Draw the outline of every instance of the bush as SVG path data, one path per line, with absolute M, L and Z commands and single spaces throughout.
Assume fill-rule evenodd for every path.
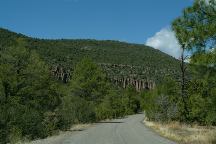
M 22 130 L 21 129 L 16 127 L 13 127 L 11 128 L 9 134 L 10 132 L 9 138 L 10 144 L 16 144 L 17 142 L 21 142 L 22 140 Z
M 177 90 L 176 91 L 176 86 L 175 82 L 170 79 L 166 79 L 166 83 L 165 83 L 162 85 L 151 91 L 145 92 L 142 93 L 142 108 L 144 109 L 146 117 L 147 117 L 151 120 L 156 121 L 160 121 L 164 122 L 168 121 L 177 120 L 179 117 L 179 106 L 177 102 L 178 100 L 178 95 L 176 94 Z
M 70 128 L 73 124 L 82 123 L 95 122 L 96 118 L 95 113 L 95 108 L 92 102 L 89 102 L 77 96 L 69 95 L 67 95 L 62 98 L 62 103 L 60 106 L 59 110 L 57 111 L 58 119 L 58 127 L 65 130 Z

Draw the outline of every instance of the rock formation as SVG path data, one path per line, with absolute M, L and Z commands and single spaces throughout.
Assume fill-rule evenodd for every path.
M 113 83 L 122 87 L 125 88 L 130 85 L 135 87 L 137 91 L 146 90 L 151 90 L 155 88 L 155 82 L 151 80 L 142 79 L 126 78 L 120 78 L 114 77 L 116 78 L 111 78 L 111 82 L 113 82 Z
M 99 64 L 102 68 L 106 67 L 107 68 L 103 70 L 105 71 L 107 75 L 107 79 L 111 82 L 123 88 L 125 88 L 130 85 L 135 87 L 137 91 L 146 90 L 150 90 L 154 89 L 156 85 L 154 80 L 152 80 L 145 72 L 144 74 L 142 73 L 144 71 L 140 70 L 141 71 L 138 75 L 134 69 L 138 68 L 140 69 L 140 67 L 138 66 L 122 65 L 112 64 Z M 60 66 L 55 66 L 51 68 L 51 72 L 54 77 L 58 80 L 60 80 L 66 83 L 71 79 L 71 75 L 69 70 L 67 70 Z M 147 70 L 149 68 L 147 68 L 143 70 Z
M 56 67 L 51 68 L 51 73 L 55 78 L 56 76 L 57 80 L 60 80 L 64 82 L 65 83 L 67 83 L 70 79 L 70 71 L 69 70 L 65 70 L 63 67 L 59 66 L 54 66 Z

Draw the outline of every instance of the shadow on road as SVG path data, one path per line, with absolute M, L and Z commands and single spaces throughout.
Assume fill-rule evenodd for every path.
M 73 130 L 66 130 L 71 132 L 78 131 L 84 131 L 86 129 L 77 129 Z
M 98 123 L 125 123 L 123 122 L 95 122 Z

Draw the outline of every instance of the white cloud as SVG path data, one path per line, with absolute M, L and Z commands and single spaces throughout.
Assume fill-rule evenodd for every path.
M 146 44 L 148 46 L 150 46 L 161 51 L 170 55 L 176 58 L 179 58 L 181 54 L 181 50 L 180 45 L 177 40 L 174 32 L 169 28 L 164 28 L 162 29 L 154 35 L 154 36 L 147 39 Z

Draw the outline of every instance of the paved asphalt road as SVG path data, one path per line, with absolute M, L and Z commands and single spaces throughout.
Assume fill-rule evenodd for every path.
M 66 135 L 60 139 L 56 140 L 49 141 L 37 142 L 33 144 L 37 144 L 48 143 L 63 144 L 174 144 L 174 142 L 168 140 L 162 137 L 155 133 L 150 129 L 145 126 L 141 123 L 143 119 L 144 115 L 142 114 L 138 114 L 136 115 L 130 116 L 124 119 L 120 119 L 114 120 L 110 122 L 102 122 L 97 124 L 90 127 L 85 130 L 76 132 L 71 132 L 71 134 L 67 135 Z

